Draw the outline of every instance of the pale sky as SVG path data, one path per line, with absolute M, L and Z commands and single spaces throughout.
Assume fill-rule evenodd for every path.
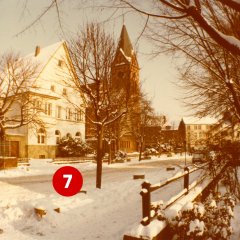
M 25 6 L 25 0 L 0 0 L 0 7 L 1 11 L 0 20 L 0 44 L 1 42 L 0 55 L 10 50 L 25 55 L 34 51 L 36 46 L 44 47 L 54 43 L 65 38 L 59 27 L 56 12 L 51 10 L 44 18 L 41 22 L 22 33 L 16 36 L 16 34 L 22 31 L 26 26 L 32 22 L 49 3 L 49 0 L 34 0 L 28 1 L 27 9 Z M 183 104 L 178 99 L 183 96 L 183 92 L 173 84 L 178 81 L 176 69 L 169 56 L 162 55 L 153 59 L 145 54 L 150 52 L 152 48 L 151 44 L 141 37 L 137 47 L 138 51 L 138 59 L 141 70 L 140 73 L 140 79 L 143 83 L 144 90 L 152 101 L 156 112 L 164 114 L 168 117 L 169 122 L 176 121 L 180 121 L 181 117 L 186 114 Z M 66 0 L 64 6 L 60 6 L 63 27 L 65 36 L 71 36 L 81 26 L 92 19 L 96 21 L 102 21 L 110 17 L 110 13 L 99 9 L 79 9 L 74 0 Z M 106 29 L 118 39 L 124 21 L 133 45 L 135 45 L 136 41 L 142 30 L 145 21 L 134 14 L 130 13 L 124 17 L 120 17 L 112 20 L 106 23 Z

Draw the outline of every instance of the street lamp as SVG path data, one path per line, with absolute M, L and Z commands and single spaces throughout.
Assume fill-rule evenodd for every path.
M 187 145 L 186 140 L 184 140 L 184 144 L 185 152 L 185 167 L 186 165 L 186 143 Z

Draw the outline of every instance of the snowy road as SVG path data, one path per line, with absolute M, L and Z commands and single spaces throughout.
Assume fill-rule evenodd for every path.
M 132 180 L 133 174 L 145 173 L 146 179 L 155 184 L 156 183 L 172 176 L 181 169 L 177 166 L 174 171 L 166 171 L 166 167 L 178 165 L 179 164 L 184 165 L 184 161 L 180 160 L 162 160 L 154 162 L 144 162 L 128 165 L 114 164 L 109 167 L 106 165 L 103 170 L 103 186 L 101 190 L 95 188 L 95 170 L 82 171 L 84 179 L 84 184 L 83 189 L 87 189 L 87 194 L 78 194 L 70 198 L 63 197 L 56 194 L 53 189 L 51 183 L 52 175 L 33 176 L 13 178 L 1 178 L 0 187 L 5 194 L 0 196 L 0 202 L 0 227 L 5 231 L 1 235 L 1 239 L 35 240 L 40 239 L 53 240 L 57 239 L 62 240 L 68 239 L 75 240 L 87 240 L 100 239 L 119 240 L 133 225 L 141 220 L 141 198 L 139 194 L 141 187 L 142 180 Z M 40 221 L 37 220 L 33 212 L 33 208 L 36 204 L 40 204 L 48 209 L 50 203 L 61 208 L 61 213 L 50 212 Z M 159 200 L 161 199 L 166 200 L 182 188 L 182 181 L 178 181 L 173 188 L 173 186 L 166 187 L 159 193 L 153 196 L 153 202 L 155 197 Z M 78 169 L 81 171 L 81 164 Z
M 118 166 L 112 165 L 103 167 L 103 181 L 110 181 L 120 179 L 125 176 L 128 177 L 129 175 L 138 174 L 145 172 L 152 172 L 155 167 L 157 171 L 173 166 L 177 168 L 184 167 L 184 162 L 181 160 L 174 159 L 172 160 L 167 160 L 147 162 L 142 162 L 133 164 L 126 166 L 116 165 Z M 0 181 L 3 181 L 12 184 L 21 185 L 28 184 L 43 183 L 52 181 L 52 174 L 39 174 L 41 175 L 24 176 L 16 177 L 12 178 L 0 177 Z M 93 177 L 95 182 L 95 176 L 96 172 L 94 168 L 94 170 L 90 170 L 82 171 L 81 168 L 81 163 L 78 168 L 82 172 L 84 179 L 84 184 L 92 182 Z M 118 174 L 118 178 L 116 178 L 116 174 Z M 58 165 L 59 168 L 63 166 Z

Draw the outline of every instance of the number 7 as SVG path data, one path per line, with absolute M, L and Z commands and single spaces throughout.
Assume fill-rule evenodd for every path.
M 63 178 L 67 178 L 67 180 L 66 184 L 64 188 L 68 188 L 72 179 L 72 175 L 70 174 L 65 174 L 64 173 Z

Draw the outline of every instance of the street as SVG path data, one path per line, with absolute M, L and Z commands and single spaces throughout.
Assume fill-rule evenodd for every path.
M 63 197 L 55 193 L 51 183 L 51 175 L 34 176 L 5 179 L 1 178 L 2 182 L 9 183 L 8 190 L 10 186 L 22 189 L 18 194 L 15 189 L 7 194 L 9 199 L 14 197 L 16 202 L 25 201 L 26 203 L 53 202 L 61 208 L 61 213 L 50 219 L 54 222 L 55 227 L 49 229 L 43 226 L 35 232 L 36 226 L 34 226 L 34 221 L 30 223 L 25 223 L 23 218 L 20 225 L 15 225 L 15 230 L 24 233 L 24 237 L 19 239 L 38 239 L 36 234 L 40 232 L 49 239 L 71 239 L 76 240 L 109 239 L 113 240 L 121 239 L 127 230 L 141 221 L 142 215 L 140 190 L 143 179 L 133 180 L 133 174 L 145 174 L 145 178 L 152 183 L 157 183 L 165 180 L 173 176 L 176 172 L 180 171 L 180 166 L 184 166 L 184 160 L 161 160 L 163 161 L 148 162 L 146 161 L 130 165 L 123 165 L 119 164 L 110 166 L 105 165 L 103 169 L 103 186 L 101 190 L 95 188 L 95 170 L 84 171 L 82 174 L 84 179 L 83 189 L 87 191 L 87 194 L 81 193 L 69 198 Z M 161 199 L 165 201 L 182 189 L 183 185 L 183 181 L 177 181 L 174 186 L 170 185 L 165 187 L 160 191 L 153 195 L 153 201 Z M 166 167 L 175 166 L 175 170 L 167 172 Z M 47 221 L 50 216 L 46 215 L 42 221 L 42 224 Z M 10 239 L 16 237 L 13 232 Z M 81 163 L 78 168 L 81 170 Z

